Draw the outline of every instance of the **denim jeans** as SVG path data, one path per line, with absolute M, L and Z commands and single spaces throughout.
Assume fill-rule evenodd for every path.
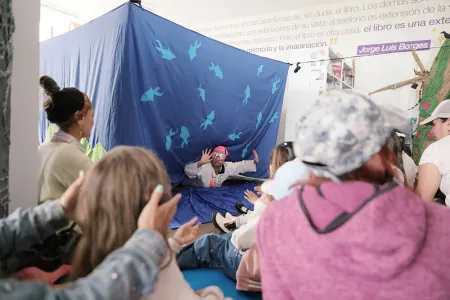
M 241 261 L 242 256 L 230 241 L 232 233 L 228 233 L 223 235 L 213 234 L 209 234 L 201 237 L 194 243 L 182 249 L 180 253 L 178 254 L 177 259 L 178 264 L 181 270 L 201 268 L 206 268 L 219 269 L 226 275 L 235 281 L 236 281 L 236 273 Z

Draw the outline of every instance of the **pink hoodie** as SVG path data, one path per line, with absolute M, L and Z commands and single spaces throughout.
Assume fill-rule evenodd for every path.
M 257 243 L 261 265 L 263 296 L 264 300 L 297 299 L 319 300 L 346 299 L 427 300 L 450 299 L 450 209 L 431 203 L 425 203 L 410 191 L 402 187 L 395 187 L 371 201 L 347 222 L 330 233 L 320 234 L 313 230 L 299 204 L 299 192 L 297 191 L 280 201 L 273 202 L 267 209 L 260 221 L 257 232 Z M 375 192 L 374 186 L 363 182 L 353 182 L 344 184 L 327 183 L 320 186 L 320 192 L 316 187 L 306 186 L 303 193 L 304 202 L 313 223 L 320 229 L 324 228 L 341 213 L 353 211 Z

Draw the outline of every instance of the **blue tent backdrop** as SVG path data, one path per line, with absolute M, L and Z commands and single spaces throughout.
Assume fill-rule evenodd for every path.
M 91 149 L 99 142 L 107 151 L 118 145 L 130 145 L 143 146 L 152 150 L 163 160 L 168 170 L 173 185 L 179 184 L 185 177 L 183 169 L 186 164 L 199 158 L 202 149 L 224 144 L 230 151 L 229 160 L 253 159 L 252 150 L 257 150 L 260 157 L 257 173 L 247 174 L 253 177 L 268 177 L 268 159 L 276 141 L 288 69 L 287 64 L 251 54 L 211 39 L 187 29 L 129 3 L 126 3 L 105 15 L 71 32 L 41 44 L 41 74 L 51 75 L 62 87 L 74 86 L 85 92 L 92 99 L 95 109 L 95 123 L 90 140 Z M 40 141 L 44 141 L 47 125 L 45 114 L 41 113 L 40 126 Z

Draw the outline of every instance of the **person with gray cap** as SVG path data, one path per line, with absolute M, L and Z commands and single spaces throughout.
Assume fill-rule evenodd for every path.
M 432 131 L 437 141 L 428 146 L 423 153 L 419 163 L 419 177 L 416 191 L 421 198 L 426 201 L 433 201 L 436 193 L 439 188 L 446 197 L 446 205 L 450 207 L 450 120 L 450 100 L 444 100 L 434 110 L 430 117 L 419 123 L 422 125 L 432 124 Z
M 446 255 L 450 245 L 450 239 L 446 233 L 450 225 L 450 210 L 436 204 L 423 201 L 412 191 L 395 183 L 393 170 L 396 160 L 391 149 L 387 145 L 387 139 L 394 128 L 401 130 L 409 126 L 408 118 L 401 112 L 393 108 L 378 106 L 365 96 L 352 92 L 334 91 L 318 99 L 296 125 L 294 148 L 297 158 L 309 167 L 308 181 L 300 182 L 300 187 L 279 201 L 274 201 L 266 210 L 260 221 L 257 231 L 257 244 L 261 269 L 263 298 L 267 300 L 278 299 L 374 299 L 398 300 L 450 299 L 450 257 Z

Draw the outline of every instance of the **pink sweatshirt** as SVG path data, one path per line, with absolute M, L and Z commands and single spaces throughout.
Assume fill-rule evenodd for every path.
M 257 244 L 260 257 L 262 277 L 263 299 L 268 300 L 290 299 L 327 300 L 340 299 L 353 300 L 369 299 L 402 300 L 438 300 L 450 299 L 450 209 L 431 203 L 425 203 L 410 191 L 402 187 L 396 187 L 372 200 L 342 226 L 327 234 L 319 234 L 312 228 L 299 204 L 299 191 L 295 192 L 280 201 L 273 202 L 267 209 L 260 221 L 257 232 Z M 306 186 L 303 193 L 304 205 L 309 212 L 313 224 L 320 229 L 324 228 L 341 213 L 353 211 L 374 192 L 374 186 L 361 182 L 352 182 L 341 185 L 334 183 L 321 184 L 320 191 L 314 186 Z

